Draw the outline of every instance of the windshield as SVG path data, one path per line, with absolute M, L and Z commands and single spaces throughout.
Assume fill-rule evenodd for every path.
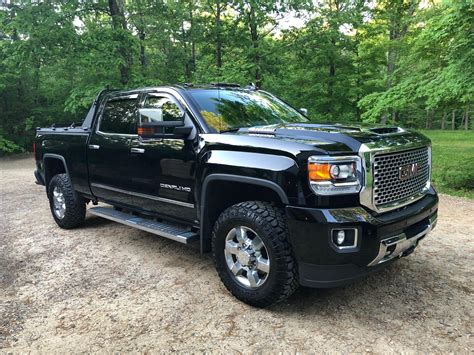
M 209 126 L 219 131 L 223 131 L 235 128 L 262 125 L 269 125 L 285 123 L 305 123 L 309 120 L 296 110 L 273 96 L 261 91 L 251 91 L 220 89 L 193 89 L 188 91 L 196 103 L 201 114 Z

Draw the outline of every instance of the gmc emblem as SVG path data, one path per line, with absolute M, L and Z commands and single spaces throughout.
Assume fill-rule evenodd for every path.
M 414 163 L 412 164 L 406 165 L 399 168 L 399 179 L 403 181 L 404 180 L 406 180 L 415 176 L 418 174 L 418 163 Z

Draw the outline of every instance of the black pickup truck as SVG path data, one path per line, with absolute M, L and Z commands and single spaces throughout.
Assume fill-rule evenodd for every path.
M 104 91 L 98 95 L 81 126 L 39 128 L 35 139 L 36 182 L 45 186 L 53 217 L 61 228 L 74 228 L 84 223 L 87 203 L 100 206 L 88 208 L 88 213 L 115 221 L 184 243 L 197 245 L 203 253 L 212 252 L 220 279 L 235 297 L 254 306 L 263 307 L 285 299 L 300 285 L 321 288 L 345 284 L 386 266 L 400 257 L 409 255 L 436 224 L 438 197 L 430 182 L 431 170 L 431 143 L 423 135 L 396 127 L 366 129 L 349 126 L 310 123 L 305 115 L 271 94 L 254 88 L 218 83 L 209 85 L 155 87 L 126 91 Z

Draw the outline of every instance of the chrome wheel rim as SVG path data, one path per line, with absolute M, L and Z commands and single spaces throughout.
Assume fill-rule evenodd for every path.
M 61 219 L 64 217 L 66 209 L 66 205 L 64 195 L 61 189 L 57 186 L 53 188 L 53 200 L 54 214 L 55 214 L 57 218 Z
M 267 249 L 261 238 L 250 228 L 243 226 L 238 226 L 229 231 L 226 237 L 224 252 L 227 265 L 231 273 L 235 279 L 240 285 L 251 289 L 255 289 L 263 285 L 267 279 L 270 271 L 270 261 Z

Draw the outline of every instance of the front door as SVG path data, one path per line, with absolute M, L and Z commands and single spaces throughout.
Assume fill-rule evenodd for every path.
M 98 121 L 88 145 L 88 157 L 89 179 L 93 194 L 106 202 L 127 205 L 133 205 L 129 176 L 130 172 L 130 160 L 132 156 L 130 151 L 132 139 L 137 139 L 138 101 L 138 94 L 108 98 L 101 110 Z
M 196 156 L 192 139 L 176 139 L 172 138 L 156 139 L 150 139 L 134 138 L 131 142 L 132 162 L 133 167 L 131 171 L 130 182 L 133 186 L 133 200 L 135 205 L 145 210 L 188 222 L 194 222 L 196 218 L 196 208 L 194 195 L 195 183 Z M 142 100 L 139 118 L 142 122 L 186 120 L 186 125 L 192 125 L 190 117 L 184 114 L 184 110 L 180 103 L 171 95 L 167 93 L 147 93 Z

